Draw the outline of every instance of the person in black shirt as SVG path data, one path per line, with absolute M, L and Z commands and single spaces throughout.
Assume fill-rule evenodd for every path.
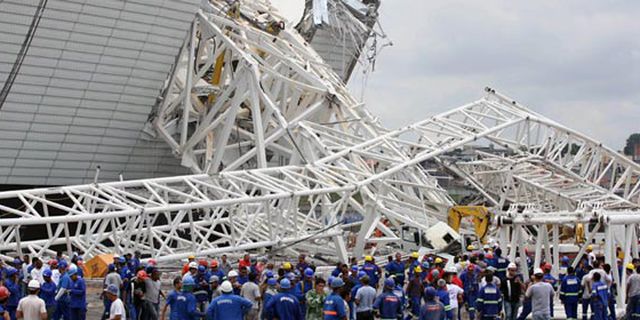
M 506 279 L 501 282 L 501 290 L 504 298 L 504 304 L 505 320 L 516 320 L 518 310 L 521 304 L 521 298 L 523 294 L 523 281 L 521 275 L 517 273 L 517 265 L 514 263 L 510 263 L 507 268 L 507 272 Z

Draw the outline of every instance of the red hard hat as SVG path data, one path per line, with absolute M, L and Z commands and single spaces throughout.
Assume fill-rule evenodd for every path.
M 156 266 L 157 264 L 156 260 L 154 259 L 149 259 L 148 261 L 148 265 Z
M 550 263 L 546 263 L 543 265 L 543 269 L 547 270 L 551 270 L 552 269 L 552 265 Z
M 139 270 L 136 276 L 138 276 L 136 277 L 143 280 L 148 278 L 148 274 L 144 270 L 140 270 L 140 272 Z
M 0 286 L 0 300 L 2 300 L 8 298 L 10 295 L 10 291 L 4 286 Z
M 209 266 L 207 261 L 203 259 L 199 260 L 198 264 L 199 262 L 199 266 L 200 265 L 207 267 Z
M 217 267 L 218 265 L 218 264 L 217 260 L 212 260 L 210 264 L 211 267 L 214 268 L 212 267 Z

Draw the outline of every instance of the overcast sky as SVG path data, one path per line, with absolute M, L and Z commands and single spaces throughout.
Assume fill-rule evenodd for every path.
M 490 86 L 538 112 L 601 141 L 614 148 L 621 149 L 630 132 L 640 132 L 640 1 L 465 1 L 382 0 L 380 22 L 395 46 L 385 48 L 378 59 L 376 71 L 370 76 L 365 95 L 365 101 L 374 114 L 378 115 L 389 128 L 396 128 L 482 97 L 484 86 Z M 302 0 L 271 0 L 286 13 L 293 14 L 302 8 Z M 357 78 L 351 87 L 361 88 L 360 82 Z

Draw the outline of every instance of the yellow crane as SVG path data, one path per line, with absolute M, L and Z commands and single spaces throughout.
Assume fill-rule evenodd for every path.
M 448 211 L 448 225 L 458 233 L 463 219 L 466 217 L 471 217 L 474 224 L 476 236 L 483 244 L 489 228 L 491 218 L 491 214 L 487 207 L 483 206 L 453 206 Z

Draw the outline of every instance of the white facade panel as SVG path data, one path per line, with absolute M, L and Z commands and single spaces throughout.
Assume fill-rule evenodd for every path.
M 57 185 L 92 182 L 97 166 L 101 167 L 100 180 L 118 180 L 120 174 L 127 179 L 175 175 L 187 172 L 162 141 L 148 141 L 141 138 L 149 139 L 142 130 L 200 4 L 199 0 L 164 1 L 76 0 L 49 0 L 30 47 L 5 103 L 0 111 L 0 184 Z M 0 13 L 0 86 L 3 86 L 15 61 L 40 0 L 7 0 L 2 3 Z

